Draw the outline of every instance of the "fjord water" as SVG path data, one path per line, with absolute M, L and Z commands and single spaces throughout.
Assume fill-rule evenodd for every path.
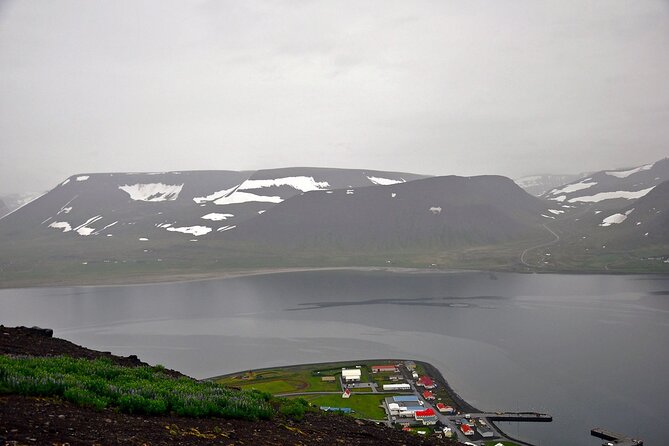
M 0 290 L 0 323 L 7 325 L 36 325 L 54 328 L 55 335 L 88 347 L 124 355 L 134 354 L 151 363 L 159 363 L 199 378 L 248 369 L 313 362 L 371 358 L 413 358 L 433 363 L 461 396 L 483 411 L 534 410 L 553 414 L 554 423 L 503 425 L 509 434 L 543 445 L 594 445 L 602 442 L 588 436 L 590 428 L 603 427 L 643 438 L 648 445 L 664 444 L 669 435 L 669 372 L 669 276 L 529 275 L 476 272 L 426 273 L 339 270 L 284 273 L 195 282 L 128 286 L 14 289 Z

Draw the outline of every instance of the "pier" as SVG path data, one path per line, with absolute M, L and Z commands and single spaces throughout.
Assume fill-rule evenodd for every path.
M 474 413 L 470 415 L 474 417 L 486 418 L 492 421 L 515 422 L 552 422 L 552 417 L 551 415 L 533 412 L 504 412 L 502 413 Z
M 628 437 L 623 434 L 616 433 L 605 429 L 599 428 L 595 428 L 591 430 L 591 435 L 595 437 L 600 438 L 607 441 L 607 443 L 603 443 L 604 446 L 643 446 L 643 441 L 641 440 L 635 439 Z

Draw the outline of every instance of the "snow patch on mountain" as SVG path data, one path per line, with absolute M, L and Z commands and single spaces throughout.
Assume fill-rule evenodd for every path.
M 437 207 L 433 206 L 434 207 L 430 207 L 429 210 L 432 214 L 437 215 L 437 214 L 441 214 L 442 210 L 442 208 L 441 207 Z
M 178 232 L 186 234 L 191 234 L 197 236 L 204 235 L 212 231 L 212 229 L 208 227 L 204 226 L 192 226 L 188 227 L 170 227 L 164 228 L 168 231 L 173 232 Z
M 88 236 L 92 234 L 96 229 L 87 225 L 94 223 L 102 218 L 102 216 L 98 215 L 88 219 L 87 221 L 73 229 L 74 231 L 83 236 Z
M 296 176 L 294 177 L 286 177 L 274 179 L 254 180 L 247 180 L 239 186 L 239 190 L 251 190 L 272 187 L 288 186 L 300 191 L 305 192 L 327 189 L 331 185 L 326 181 L 318 182 L 313 177 L 301 176 Z
M 238 185 L 231 188 L 218 191 L 206 196 L 198 197 L 193 197 L 193 201 L 198 204 L 203 204 L 208 202 L 212 202 L 220 198 L 224 197 L 233 193 L 239 186 Z
M 237 190 L 228 196 L 224 196 L 214 201 L 214 204 L 219 205 L 223 205 L 238 204 L 252 202 L 259 202 L 280 203 L 284 201 L 281 197 L 277 196 L 267 196 L 259 195 L 247 192 L 241 192 Z
M 62 229 L 63 232 L 68 232 L 72 230 L 72 229 L 71 225 L 67 222 L 52 222 L 49 226 L 49 227 L 57 229 Z
M 78 176 L 76 177 L 76 181 L 80 182 L 88 180 L 91 177 L 87 175 L 81 175 L 83 176 Z
M 619 178 L 626 178 L 632 175 L 641 171 L 648 170 L 652 168 L 654 164 L 649 164 L 632 169 L 620 171 L 606 171 L 605 174 Z
M 573 198 L 567 201 L 571 203 L 578 202 L 599 202 L 604 200 L 615 199 L 636 199 L 644 196 L 650 192 L 655 186 L 649 188 L 638 191 L 622 191 L 604 192 L 591 196 L 585 196 Z
M 592 178 L 588 178 L 576 183 L 570 184 L 560 189 L 554 189 L 548 194 L 553 195 L 566 194 L 570 193 L 589 188 L 599 183 L 596 182 L 588 182 Z
M 76 196 L 75 196 L 62 206 L 58 212 L 57 215 L 59 215 L 62 213 L 66 214 L 70 213 L 73 208 L 71 207 L 73 206 L 68 206 L 78 197 Z
M 605 218 L 599 226 L 603 227 L 607 227 L 615 224 L 619 224 L 625 221 L 629 215 L 631 213 L 635 210 L 633 208 L 623 213 L 625 214 L 617 213 Z
M 119 222 L 117 221 L 112 222 L 112 223 L 105 226 L 99 230 L 95 232 L 95 235 L 97 235 L 101 232 L 113 226 Z
M 367 176 L 368 180 L 374 184 L 377 185 L 391 185 L 398 184 L 406 182 L 404 179 L 397 180 L 384 178 L 380 177 Z
M 208 202 L 212 202 L 217 205 L 223 205 L 238 204 L 252 202 L 259 202 L 280 203 L 284 201 L 280 196 L 269 196 L 259 195 L 248 192 L 241 192 L 240 189 L 246 182 L 241 185 L 215 192 L 207 196 L 192 198 L 197 203 L 202 204 Z
M 226 219 L 234 217 L 234 215 L 232 214 L 211 213 L 210 213 L 201 217 L 202 219 L 214 221 L 219 221 L 226 220 Z
M 220 227 L 217 229 L 217 232 L 222 232 L 230 230 L 236 228 L 236 225 L 230 225 L 226 226 Z
M 557 215 L 564 213 L 566 211 L 561 210 L 557 210 L 549 209 L 549 213 L 550 212 Z
M 172 201 L 176 200 L 184 185 L 185 184 L 175 185 L 169 185 L 161 183 L 148 183 L 146 184 L 139 184 L 119 186 L 119 188 L 128 194 L 132 200 L 137 201 L 153 202 Z

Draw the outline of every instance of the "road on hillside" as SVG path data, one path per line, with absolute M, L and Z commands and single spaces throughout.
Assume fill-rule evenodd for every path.
M 560 236 L 545 224 L 543 224 L 543 227 L 552 234 L 555 238 L 548 242 L 533 246 L 528 248 L 523 251 L 520 257 L 520 262 L 524 265 L 532 269 L 534 266 L 527 263 L 525 260 L 527 253 L 533 250 L 538 249 L 544 247 L 550 246 L 560 241 Z

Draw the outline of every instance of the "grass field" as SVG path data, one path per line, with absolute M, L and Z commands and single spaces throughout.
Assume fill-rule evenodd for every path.
M 347 399 L 343 399 L 340 395 L 309 395 L 300 397 L 317 406 L 342 407 L 348 407 L 356 411 L 352 415 L 357 418 L 371 419 L 376 420 L 382 420 L 386 418 L 385 412 L 381 406 L 384 395 L 371 394 L 357 394 Z
M 432 431 L 430 428 L 426 427 L 413 427 L 409 429 L 409 431 L 417 434 L 421 433 L 425 435 L 428 435 L 433 432 Z
M 244 375 L 239 375 L 224 377 L 214 381 L 222 385 L 238 387 L 245 389 L 254 389 L 274 394 L 297 392 L 312 392 L 335 391 L 340 390 L 338 381 L 332 382 L 323 382 L 320 375 L 315 375 L 312 373 L 313 367 L 305 367 L 307 366 L 284 369 L 278 369 L 264 370 Z

